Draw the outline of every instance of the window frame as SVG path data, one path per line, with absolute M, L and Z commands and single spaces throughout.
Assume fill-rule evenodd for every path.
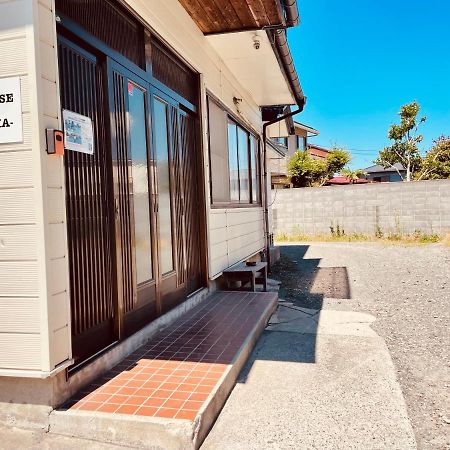
M 258 208 L 262 207 L 262 170 L 260 136 L 258 133 L 240 120 L 221 102 L 212 95 L 207 94 L 208 112 L 208 143 L 209 175 L 210 205 L 212 209 L 249 208 Z M 213 195 L 213 179 L 211 157 L 211 131 L 209 113 L 209 102 L 213 102 L 224 111 L 225 115 L 227 134 L 226 132 L 227 143 L 226 141 L 228 169 L 228 180 L 230 201 L 220 201 L 214 202 Z M 229 163 L 229 155 L 228 128 L 230 123 L 236 125 L 236 136 L 238 168 L 238 174 L 240 173 L 239 162 L 238 129 L 241 129 L 246 133 L 248 170 L 248 202 L 232 201 L 231 196 L 230 170 Z M 257 190 L 256 201 L 253 201 L 252 164 L 252 158 L 251 153 L 252 149 L 251 140 L 253 138 L 256 144 L 255 153 L 256 179 L 256 184 Z M 241 197 L 240 182 L 240 177 L 238 177 L 238 186 L 239 198 Z
M 307 149 L 307 136 L 297 135 L 296 136 L 296 148 L 302 151 L 306 151 Z M 300 146 L 300 142 L 302 142 L 302 146 Z
M 278 145 L 280 145 L 286 148 L 288 148 L 288 137 L 284 136 L 280 136 L 282 137 L 272 137 L 272 140 Z

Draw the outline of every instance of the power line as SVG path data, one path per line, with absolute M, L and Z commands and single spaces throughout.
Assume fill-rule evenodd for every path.
M 348 150 L 352 152 L 362 152 L 371 153 L 378 152 L 383 149 L 377 148 L 379 149 L 372 149 L 372 150 L 361 148 L 349 148 Z

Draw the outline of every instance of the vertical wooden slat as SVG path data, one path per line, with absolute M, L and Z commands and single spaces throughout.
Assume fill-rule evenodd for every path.
M 201 286 L 202 271 L 201 266 L 200 247 L 200 222 L 199 199 L 198 183 L 191 180 L 198 180 L 199 173 L 198 168 L 199 153 L 195 131 L 195 119 L 186 113 L 180 115 L 180 144 L 183 149 L 183 164 L 184 180 L 183 184 L 184 198 L 184 208 L 185 214 L 184 218 L 185 240 L 186 268 L 186 272 L 188 293 L 193 292 Z
M 110 47 L 124 55 L 130 60 L 140 67 L 145 67 L 145 63 L 143 43 L 143 28 L 141 24 L 130 16 L 116 0 L 91 0 L 87 1 L 71 0 L 55 0 L 56 8 L 59 13 L 63 14 L 76 22 L 94 36 L 104 42 Z

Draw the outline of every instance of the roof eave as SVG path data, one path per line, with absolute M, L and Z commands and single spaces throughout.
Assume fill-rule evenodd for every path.
M 288 44 L 286 32 L 283 28 L 276 30 L 268 30 L 266 31 L 281 69 L 285 78 L 292 96 L 299 108 L 299 112 L 303 111 L 306 101 L 294 63 L 292 55 Z
M 294 126 L 295 128 L 299 128 L 309 133 L 314 136 L 318 136 L 320 133 L 319 131 L 313 128 L 299 122 L 294 121 Z
M 299 9 L 298 8 L 297 0 L 282 0 L 286 18 L 286 26 L 289 27 L 293 27 L 299 25 L 300 21 Z

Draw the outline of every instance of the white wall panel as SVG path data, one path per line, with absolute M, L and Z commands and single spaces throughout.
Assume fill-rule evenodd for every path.
M 40 42 L 40 53 L 42 65 L 42 77 L 45 79 L 56 83 L 56 78 L 57 74 L 55 56 L 55 50 L 54 46 L 49 44 L 45 42 Z
M 13 261 L 0 261 L 0 297 L 8 297 L 39 296 L 38 276 L 37 263 L 34 261 L 23 261 L 19 262 Z
M 66 291 L 68 287 L 67 284 L 67 279 L 65 275 L 65 262 L 64 257 L 53 260 L 50 260 L 48 264 L 49 276 L 49 294 L 52 295 L 61 293 Z
M 36 370 L 41 369 L 40 365 L 41 343 L 39 334 L 19 334 L 13 333 L 9 334 L 5 333 L 0 333 L 0 369 L 13 369 Z
M 66 360 L 70 357 L 69 348 L 67 344 L 71 339 L 70 332 L 70 328 L 67 326 L 54 331 L 53 330 L 50 339 L 50 361 L 51 367 L 55 367 Z
M 10 261 L 33 260 L 37 260 L 37 244 L 36 227 L 33 225 L 4 225 L 0 227 L 0 261 Z
M 48 256 L 50 260 L 60 259 L 66 256 L 65 247 L 65 241 L 67 229 L 65 223 L 58 223 L 54 224 L 49 224 L 49 233 L 52 237 L 49 243 L 48 250 Z
M 36 219 L 34 189 L 30 188 L 19 189 L 14 189 L 0 190 L 0 225 L 5 224 L 12 224 L 35 223 Z
M 39 2 L 38 5 L 38 14 L 39 36 L 39 40 L 52 46 L 54 45 L 54 23 L 53 14 L 51 8 L 51 4 L 46 5 Z
M 46 193 L 47 195 L 47 222 L 48 224 L 65 222 L 65 200 L 63 194 L 62 188 L 48 188 Z
M 0 55 L 2 55 L 2 62 L 0 65 L 0 78 L 20 75 L 27 73 L 28 69 L 26 55 L 26 39 L 22 37 L 11 40 L 0 40 Z
M 234 208 L 236 209 L 210 210 L 208 218 L 209 228 L 209 263 L 210 277 L 212 278 L 218 275 L 226 268 L 254 255 L 264 248 L 264 229 L 263 212 L 262 208 Z
M 43 105 L 43 109 L 44 115 L 57 119 L 59 116 L 58 104 L 57 99 L 58 94 L 56 91 L 56 83 L 47 79 L 43 77 L 41 80 L 41 87 L 43 95 L 44 100 Z
M 22 298 L 0 297 L 0 333 L 40 333 L 39 297 Z
M 51 313 L 49 317 L 49 322 L 51 330 L 57 330 L 64 327 L 68 326 L 68 310 L 67 306 L 66 297 L 64 293 L 58 293 L 60 294 L 52 295 L 49 299 L 49 308 Z
M 0 2 L 0 77 L 20 76 L 23 132 L 22 142 L 0 144 L 0 368 L 23 369 L 39 369 L 41 364 L 40 339 L 40 299 L 38 270 L 37 229 L 37 201 L 35 188 L 36 160 L 32 150 L 32 137 L 33 121 L 37 118 L 32 113 L 32 77 L 30 77 L 29 54 L 32 43 L 29 38 L 32 30 L 32 11 L 31 2 L 25 0 Z
M 16 152 L 5 152 L 0 155 L 0 189 L 11 188 L 24 187 L 28 188 L 33 186 L 33 177 L 32 173 L 33 169 L 32 155 L 31 151 L 20 151 Z
M 64 163 L 63 158 L 55 155 L 49 155 L 46 159 L 46 175 L 47 187 L 50 188 L 62 189 L 63 185 L 64 173 Z

